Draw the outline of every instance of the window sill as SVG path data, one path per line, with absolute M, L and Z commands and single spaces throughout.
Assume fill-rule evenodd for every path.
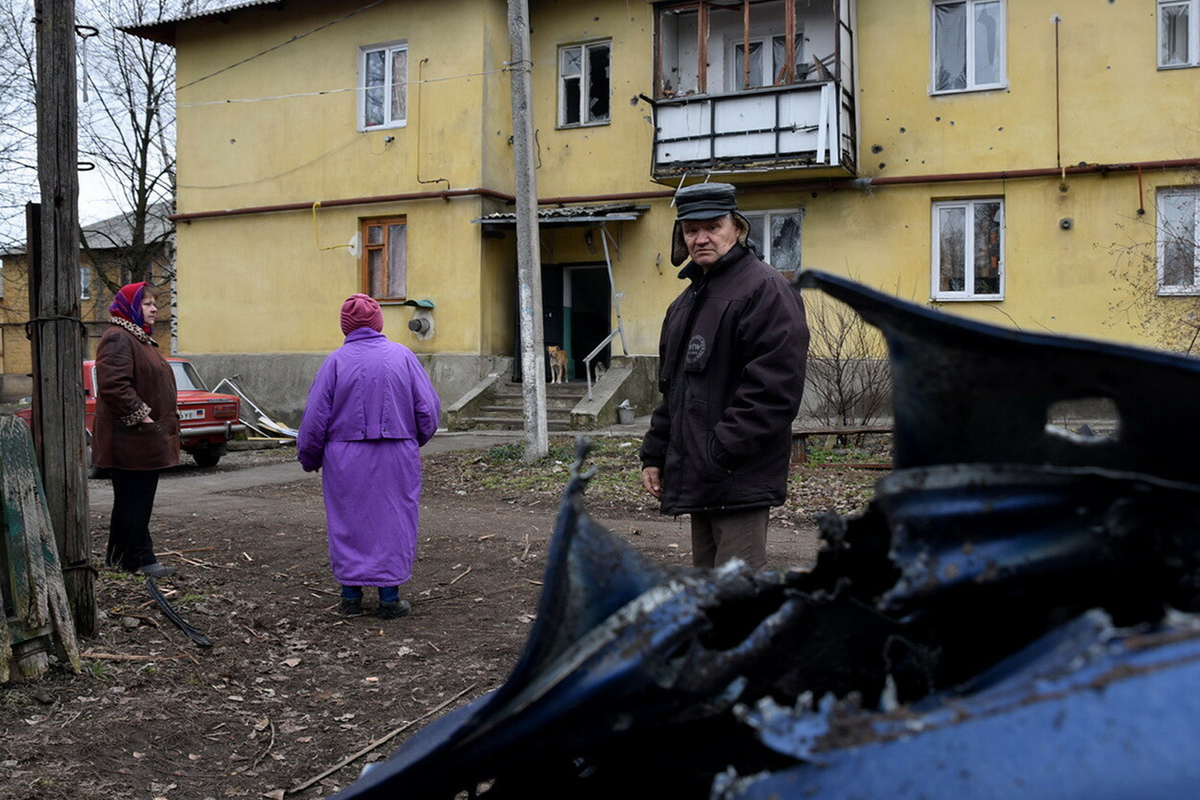
M 1169 71 L 1185 69 L 1200 68 L 1200 62 L 1195 63 L 1165 65 L 1160 64 L 1157 68 L 1160 71 Z
M 1006 83 L 961 89 L 935 90 L 929 90 L 930 97 L 951 97 L 960 95 L 973 94 L 988 92 L 1008 91 L 1009 85 Z
M 1161 297 L 1191 297 L 1200 296 L 1200 286 L 1184 287 L 1164 287 L 1160 286 L 1156 292 L 1156 296 Z
M 1003 295 L 991 295 L 955 296 L 935 295 L 930 298 L 930 302 L 935 303 L 954 303 L 973 302 L 977 303 L 988 302 L 1002 302 L 1004 299 Z
M 559 130 L 572 130 L 582 128 L 591 128 L 607 126 L 611 124 L 611 120 L 602 120 L 604 121 L 591 122 L 587 123 L 563 124 L 558 125 L 556 129 Z
M 358 132 L 369 132 L 393 130 L 400 128 L 405 128 L 407 125 L 407 120 L 398 122 L 369 126 L 365 126 L 359 123 L 358 128 Z

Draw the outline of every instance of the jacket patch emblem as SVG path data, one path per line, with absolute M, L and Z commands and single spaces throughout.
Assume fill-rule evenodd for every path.
M 706 341 L 702 335 L 698 334 L 694 334 L 689 342 L 685 360 L 687 364 L 693 364 L 703 356 L 707 348 Z

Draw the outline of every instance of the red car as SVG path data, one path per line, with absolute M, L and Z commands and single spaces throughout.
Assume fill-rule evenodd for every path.
M 167 358 L 173 369 L 177 387 L 177 404 L 180 423 L 182 449 L 191 455 L 199 467 L 214 467 L 226 452 L 227 442 L 246 428 L 240 421 L 240 401 L 236 396 L 210 393 L 190 361 L 178 358 Z M 83 366 L 83 381 L 85 401 L 85 425 L 90 437 L 95 417 L 95 361 L 84 361 Z
M 191 455 L 199 467 L 214 467 L 226 452 L 228 441 L 246 429 L 240 420 L 240 400 L 237 396 L 209 392 L 191 363 L 183 358 L 167 358 L 173 369 L 177 387 L 177 404 L 180 423 L 182 449 Z M 90 455 L 90 443 L 95 417 L 95 362 L 90 360 L 83 363 L 83 384 L 85 400 L 85 425 Z M 25 408 L 16 414 L 29 422 L 32 411 Z M 91 467 L 91 477 L 98 477 L 97 468 Z

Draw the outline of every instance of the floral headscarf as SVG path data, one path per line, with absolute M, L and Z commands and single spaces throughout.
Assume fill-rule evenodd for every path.
M 114 317 L 128 321 L 140 328 L 148 335 L 152 334 L 152 328 L 146 324 L 142 311 L 142 302 L 147 284 L 146 281 L 124 285 L 117 293 L 109 309 L 110 314 Z

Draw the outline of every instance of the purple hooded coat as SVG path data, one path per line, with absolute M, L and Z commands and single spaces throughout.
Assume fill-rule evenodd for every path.
M 307 472 L 321 469 L 327 516 L 330 564 L 335 578 L 342 586 L 397 586 L 410 580 L 417 541 L 421 470 L 419 448 L 434 436 L 440 416 L 440 401 L 424 369 L 410 349 L 369 328 L 360 328 L 347 335 L 344 344 L 326 359 L 313 381 L 297 439 L 298 460 Z

